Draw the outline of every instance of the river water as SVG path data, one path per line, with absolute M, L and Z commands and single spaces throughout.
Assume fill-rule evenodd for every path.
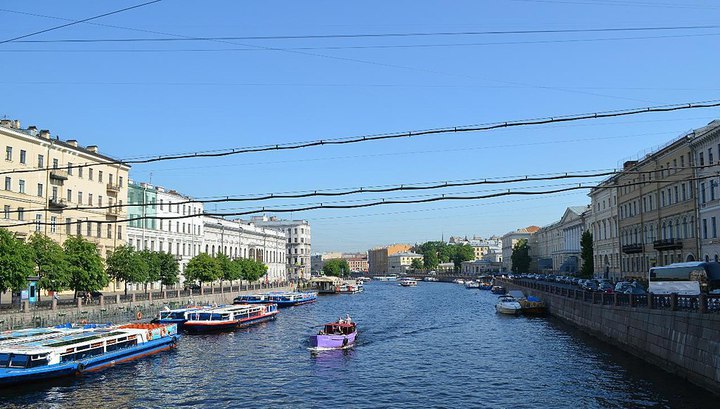
M 370 282 L 363 294 L 322 296 L 317 303 L 281 310 L 276 321 L 229 333 L 184 336 L 177 349 L 113 368 L 96 374 L 0 391 L 0 407 L 188 407 L 299 408 L 322 407 L 376 408 L 389 407 L 568 408 L 692 408 L 717 407 L 717 400 L 709 393 L 581 333 L 555 319 L 502 316 L 494 313 L 495 296 L 487 291 L 469 290 L 456 284 L 420 282 L 417 287 L 404 288 L 394 283 Z M 321 325 L 348 313 L 357 321 L 360 331 L 356 347 L 345 351 L 327 351 L 312 355 L 307 340 Z

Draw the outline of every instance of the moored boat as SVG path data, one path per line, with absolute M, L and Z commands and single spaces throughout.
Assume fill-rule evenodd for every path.
M 378 276 L 374 277 L 375 280 L 384 282 L 391 281 L 397 281 L 397 276 L 395 275 L 390 275 L 388 276 Z
M 176 324 L 130 324 L 119 326 L 94 328 L 46 339 L 30 339 L 26 342 L 0 346 L 0 385 L 16 384 L 78 374 L 100 370 L 121 363 L 174 348 L 179 338 Z
M 187 332 L 194 333 L 227 330 L 246 327 L 263 322 L 275 319 L 278 312 L 277 308 L 277 304 L 239 304 L 236 305 L 205 309 L 188 313 L 184 328 Z
M 417 286 L 417 281 L 413 278 L 403 278 L 399 280 L 399 285 L 405 287 L 412 287 Z
M 233 302 L 235 304 L 258 304 L 275 303 L 280 308 L 295 306 L 315 302 L 317 299 L 317 293 L 311 292 L 299 292 L 280 291 L 276 292 L 271 292 L 236 296 Z
M 189 306 L 184 308 L 174 309 L 168 309 L 160 311 L 158 317 L 154 322 L 162 324 L 170 324 L 172 323 L 177 325 L 179 331 L 187 320 L 187 315 L 192 312 L 201 310 L 211 308 L 211 306 Z
M 494 294 L 505 294 L 506 292 L 506 291 L 505 287 L 497 285 L 491 288 L 491 292 Z
M 510 290 L 509 294 L 515 298 L 520 304 L 524 315 L 543 315 L 547 313 L 547 308 L 544 302 L 538 298 L 533 296 L 525 296 L 523 292 L 519 290 Z
M 498 297 L 498 300 L 495 306 L 498 313 L 513 315 L 517 315 L 521 313 L 522 308 L 517 300 L 511 296 L 507 295 L 502 295 Z
M 310 345 L 311 349 L 321 350 L 326 349 L 342 349 L 352 347 L 355 342 L 357 334 L 357 327 L 348 314 L 345 319 L 341 319 L 335 322 L 325 324 L 322 330 L 316 335 L 311 336 L 310 341 Z
M 480 284 L 478 282 L 470 280 L 465 282 L 465 287 L 468 289 L 475 289 L 479 288 Z

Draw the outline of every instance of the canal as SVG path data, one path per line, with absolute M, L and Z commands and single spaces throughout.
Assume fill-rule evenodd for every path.
M 717 408 L 716 398 L 708 392 L 664 372 L 553 319 L 502 316 L 494 313 L 495 296 L 487 291 L 469 290 L 457 284 L 420 282 L 416 288 L 399 287 L 396 283 L 370 282 L 363 294 L 320 297 L 318 303 L 282 310 L 276 321 L 229 333 L 183 337 L 179 349 L 82 377 L 0 391 L 2 407 L 180 407 L 197 408 L 220 407 L 331 407 L 372 408 L 396 406 L 409 407 L 457 407 L 518 408 L 558 407 L 603 408 L 626 407 L 661 408 Z M 318 330 L 318 325 L 348 313 L 355 319 L 361 331 L 355 348 L 347 351 L 326 351 L 313 356 L 308 350 L 307 336 Z

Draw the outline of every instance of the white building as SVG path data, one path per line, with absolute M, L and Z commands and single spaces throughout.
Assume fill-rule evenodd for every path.
M 402 252 L 394 254 L 388 256 L 388 272 L 392 274 L 398 274 L 405 273 L 411 267 L 412 261 L 416 259 L 423 260 L 423 255 L 418 254 L 409 252 Z
M 539 227 L 535 226 L 529 226 L 529 227 L 516 230 L 505 234 L 501 237 L 502 247 L 502 255 L 501 257 L 502 267 L 504 271 L 510 271 L 512 262 L 511 263 L 512 250 L 516 243 L 523 239 L 529 240 L 533 234 L 539 230 Z
M 537 261 L 538 270 L 548 270 L 565 273 L 576 273 L 581 268 L 581 238 L 583 233 L 587 228 L 587 220 L 591 212 L 590 206 L 573 206 L 566 209 L 560 220 L 538 230 L 532 241 L 531 250 L 533 256 Z
M 184 269 L 190 259 L 200 253 L 204 232 L 202 215 L 203 211 L 203 203 L 188 203 L 192 199 L 173 190 L 169 190 L 159 186 L 154 186 L 147 183 L 136 183 L 130 180 L 128 195 L 128 213 L 130 219 L 137 217 L 152 217 L 145 220 L 135 220 L 128 223 L 127 243 L 136 249 L 167 252 L 175 256 L 180 265 L 181 283 L 184 282 Z
M 286 249 L 287 259 L 286 261 L 289 278 L 293 280 L 304 279 L 309 279 L 311 274 L 311 229 L 308 221 L 304 220 L 282 220 L 275 217 L 261 216 L 251 217 L 251 222 L 258 226 L 266 227 L 284 231 L 287 237 L 287 244 Z
M 286 268 L 286 235 L 284 231 L 259 226 L 239 220 L 229 220 L 213 217 L 203 216 L 204 232 L 202 251 L 212 256 L 222 253 L 232 259 L 239 258 L 250 258 L 262 262 L 268 266 L 267 276 L 263 278 L 267 282 L 282 282 L 288 280 Z

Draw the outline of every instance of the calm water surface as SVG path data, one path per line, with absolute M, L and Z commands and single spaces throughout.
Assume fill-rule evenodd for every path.
M 403 407 L 571 408 L 691 408 L 718 407 L 711 394 L 551 319 L 500 316 L 494 312 L 495 296 L 486 291 L 472 290 L 450 283 L 421 283 L 415 288 L 403 288 L 394 283 L 367 283 L 364 294 L 320 297 L 318 303 L 282 310 L 276 321 L 236 332 L 184 337 L 176 350 L 86 376 L 0 392 L 0 406 L 56 408 L 75 407 L 242 407 L 289 408 L 339 406 L 354 408 Z M 317 331 L 322 323 L 349 313 L 361 328 L 356 348 L 345 351 L 326 351 L 313 356 L 308 350 L 308 336 Z

